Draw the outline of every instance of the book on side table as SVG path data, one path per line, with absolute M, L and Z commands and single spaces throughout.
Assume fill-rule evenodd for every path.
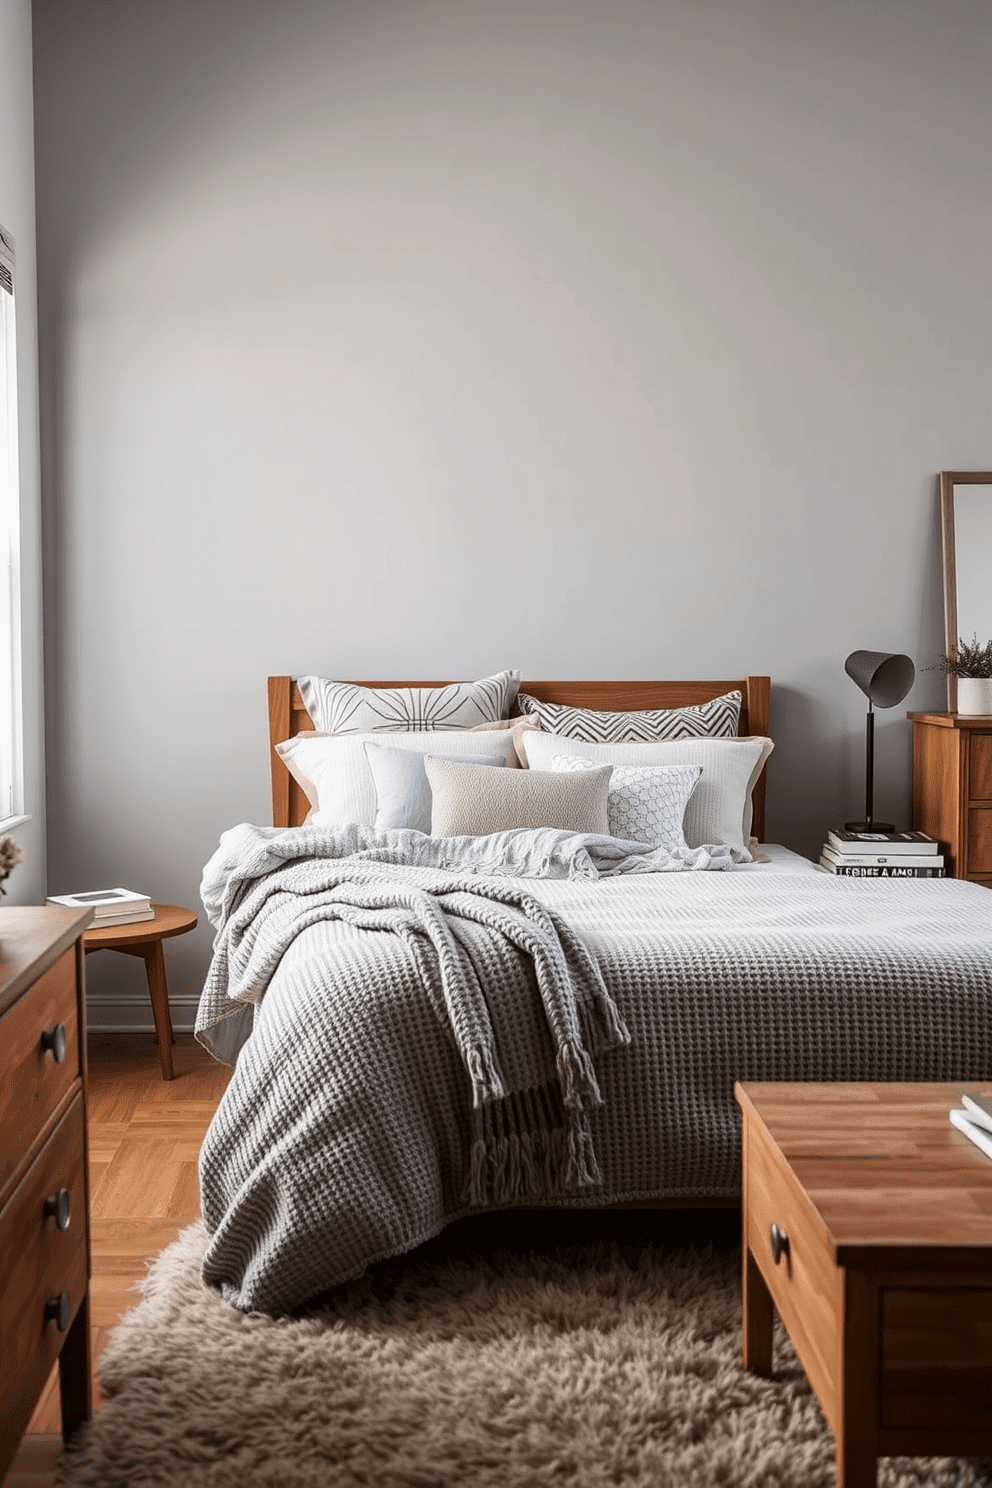
M 149 896 L 119 887 L 104 890 L 65 895 L 49 896 L 45 903 L 73 908 L 92 908 L 95 914 L 90 929 L 154 919 L 154 913 Z
M 919 831 L 885 832 L 854 831 L 833 827 L 828 832 L 820 857 L 820 865 L 828 871 L 843 876 L 884 878 L 888 877 L 929 878 L 945 876 L 944 860 L 936 840 Z
M 951 1123 L 974 1143 L 987 1156 L 992 1158 L 992 1097 L 975 1092 L 962 1094 L 960 1107 L 951 1108 L 949 1115 Z

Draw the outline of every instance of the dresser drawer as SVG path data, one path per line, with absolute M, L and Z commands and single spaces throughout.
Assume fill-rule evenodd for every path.
M 992 875 L 992 807 L 970 807 L 968 814 L 968 833 L 967 870 L 968 876 L 981 875 Z
M 843 1312 L 843 1300 L 838 1271 L 833 1262 L 821 1224 L 782 1153 L 757 1121 L 747 1122 L 746 1182 L 747 1244 L 765 1280 L 773 1300 L 829 1420 L 833 1423 L 837 1356 Z M 777 1263 L 774 1258 L 771 1236 L 774 1224 L 786 1241 Z
M 71 1105 L 0 1213 L 0 1264 L 4 1285 L 0 1298 L 0 1376 L 5 1394 L 0 1418 L 0 1448 L 16 1443 L 26 1426 L 36 1400 L 59 1353 L 64 1337 L 57 1321 L 45 1319 L 46 1302 L 66 1294 L 64 1322 L 69 1325 L 85 1295 L 88 1279 L 87 1221 L 84 1158 L 83 1098 L 81 1094 Z
M 3 1078 L 0 1082 L 0 1129 L 4 1137 L 0 1149 L 0 1194 L 4 1190 L 42 1128 L 80 1076 L 80 1063 L 75 950 L 71 948 L 8 1009 L 0 1022 L 0 1044 L 3 1060 Z M 58 1063 L 55 1052 L 44 1049 L 41 1039 L 61 1027 L 65 1043 L 64 1058 Z

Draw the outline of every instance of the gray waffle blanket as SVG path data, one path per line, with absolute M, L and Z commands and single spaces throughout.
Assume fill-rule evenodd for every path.
M 369 900 L 377 857 L 403 857 L 404 843 L 373 841 L 359 877 L 315 889 L 317 898 L 338 894 L 347 912 L 328 916 L 283 880 L 313 867 L 293 856 L 304 835 L 253 831 L 222 853 L 204 887 L 208 911 L 221 926 L 217 956 L 201 1007 L 197 1035 L 229 1056 L 243 1043 L 232 1080 L 204 1143 L 200 1169 L 204 1214 L 212 1237 L 203 1272 L 240 1309 L 279 1312 L 429 1238 L 459 1214 L 515 1204 L 589 1205 L 656 1196 L 734 1196 L 739 1190 L 739 1132 L 733 1079 L 976 1079 L 992 1077 L 992 899 L 983 888 L 951 881 L 853 881 L 815 874 L 613 872 L 623 853 L 613 846 L 596 867 L 597 843 L 530 843 L 502 891 L 477 844 L 484 883 L 452 878 L 451 867 L 399 865 L 406 914 L 412 889 L 434 901 L 444 917 L 461 965 L 472 964 L 467 1003 L 488 1017 L 502 1095 L 474 1073 L 445 996 L 431 990 L 415 945 L 435 944 L 430 930 L 384 928 L 397 906 Z M 586 1172 L 545 1137 L 567 1127 L 563 1079 L 555 1067 L 555 1019 L 585 1057 L 602 1101 L 586 1082 L 579 1106 Z M 555 981 L 553 1018 L 529 950 L 504 929 L 488 941 L 491 919 L 552 929 L 568 976 Z M 520 1136 L 537 1134 L 551 1160 L 520 1175 Z M 259 895 L 271 898 L 272 910 L 259 915 Z M 432 978 L 442 957 L 427 956 Z

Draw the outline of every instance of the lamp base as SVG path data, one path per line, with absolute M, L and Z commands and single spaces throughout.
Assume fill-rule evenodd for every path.
M 860 833 L 891 833 L 895 831 L 894 825 L 886 822 L 872 821 L 874 822 L 845 822 L 845 831 Z

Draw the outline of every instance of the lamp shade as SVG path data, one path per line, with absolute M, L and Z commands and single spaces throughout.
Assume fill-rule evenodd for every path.
M 861 650 L 849 654 L 845 662 L 845 669 L 848 675 L 865 694 L 873 705 L 882 708 L 891 708 L 903 700 L 913 685 L 915 678 L 915 665 L 909 656 Z

